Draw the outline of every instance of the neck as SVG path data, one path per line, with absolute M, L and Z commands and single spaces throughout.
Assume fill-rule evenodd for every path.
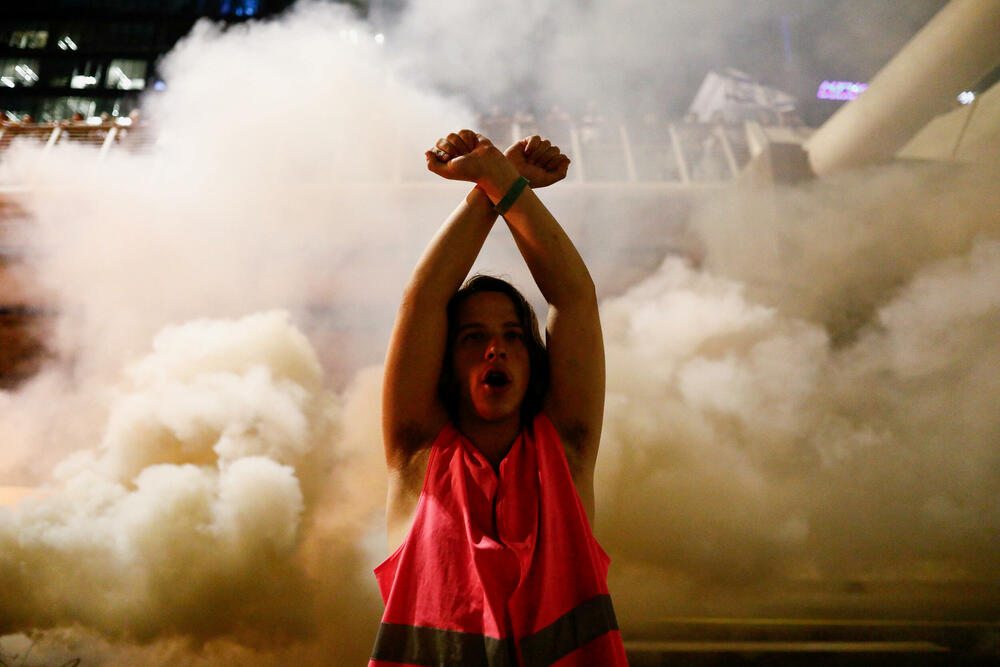
M 458 428 L 489 461 L 495 470 L 499 470 L 499 465 L 520 433 L 521 429 L 521 422 L 519 413 L 500 421 L 492 422 L 483 420 L 476 416 L 459 416 Z

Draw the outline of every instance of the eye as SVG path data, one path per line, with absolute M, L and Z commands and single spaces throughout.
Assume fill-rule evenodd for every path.
M 505 334 L 505 339 L 509 341 L 519 341 L 524 339 L 523 333 L 517 330 L 508 330 Z
M 485 336 L 483 332 L 479 331 L 471 331 L 464 334 L 461 338 L 462 342 L 479 342 L 483 340 Z

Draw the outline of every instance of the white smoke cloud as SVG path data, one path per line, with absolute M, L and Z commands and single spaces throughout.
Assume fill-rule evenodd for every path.
M 56 361 L 14 393 L 0 394 L 0 473 L 9 484 L 47 484 L 47 494 L 0 516 L 0 631 L 16 633 L 0 641 L 0 660 L 30 651 L 40 665 L 73 656 L 97 665 L 356 664 L 366 658 L 378 619 L 379 601 L 370 568 L 385 554 L 379 513 L 385 497 L 378 414 L 379 363 L 398 295 L 422 248 L 465 189 L 423 176 L 422 150 L 442 134 L 473 121 L 455 99 L 490 100 L 509 94 L 565 104 L 595 99 L 612 107 L 638 87 L 654 98 L 670 87 L 645 86 L 700 41 L 694 4 L 625 3 L 477 5 L 416 3 L 380 49 L 366 26 L 332 4 L 308 3 L 280 19 L 227 29 L 201 23 L 163 64 L 169 89 L 147 102 L 146 116 L 160 140 L 149 155 L 113 151 L 99 164 L 92 153 L 59 144 L 47 158 L 30 149 L 5 153 L 5 169 L 36 175 L 35 187 L 22 197 L 34 224 L 38 284 L 60 316 L 51 342 Z M 762 608 L 792 581 L 995 581 L 998 543 L 995 475 L 998 305 L 996 188 L 975 172 L 889 170 L 772 196 L 739 193 L 700 212 L 694 225 L 706 248 L 705 271 L 671 258 L 643 281 L 602 305 L 609 372 L 605 433 L 598 471 L 598 532 L 613 558 L 612 583 L 626 632 L 648 614 Z M 604 266 L 625 229 L 617 202 L 609 202 L 581 251 Z M 525 273 L 502 229 L 489 241 L 487 264 L 503 272 Z M 817 607 L 805 593 L 787 604 L 793 611 Z M 683 48 L 666 53 L 665 25 Z M 851 602 L 872 610 L 883 602 L 867 595 Z M 634 229 L 659 228 L 653 210 Z M 455 96 L 428 92 L 422 80 Z
M 158 141 L 149 153 L 113 151 L 98 163 L 91 151 L 61 143 L 50 156 L 24 145 L 6 153 L 4 167 L 17 183 L 30 173 L 39 178 L 23 199 L 32 221 L 30 244 L 46 250 L 33 259 L 40 301 L 60 313 L 48 345 L 61 364 L 49 368 L 7 401 L 11 427 L 47 444 L 41 448 L 0 447 L 3 459 L 33 479 L 12 480 L 27 484 L 44 477 L 63 456 L 97 435 L 111 398 L 102 388 L 116 381 L 121 368 L 144 353 L 152 336 L 166 325 L 203 317 L 235 317 L 260 309 L 286 308 L 303 329 L 323 329 L 322 362 L 340 389 L 360 366 L 380 362 L 398 294 L 423 241 L 461 195 L 461 186 L 441 185 L 444 196 L 383 187 L 401 175 L 408 182 L 433 179 L 423 166 L 423 152 L 445 129 L 469 124 L 469 114 L 459 106 L 394 79 L 368 29 L 338 4 L 306 3 L 278 21 L 254 22 L 227 30 L 203 21 L 162 63 L 170 88 L 147 99 L 145 122 Z
M 691 29 L 703 23 L 705 9 L 692 3 L 604 2 L 579 3 L 559 0 L 541 3 L 522 1 L 502 3 L 419 0 L 410 4 L 390 36 L 405 44 L 400 54 L 404 71 L 444 90 L 455 90 L 484 107 L 496 104 L 508 111 L 543 110 L 556 105 L 582 112 L 588 103 L 600 101 L 602 111 L 626 111 L 641 103 L 653 108 L 656 100 L 690 97 L 705 72 L 688 72 L 683 58 L 696 52 L 720 50 L 727 40 L 703 33 L 696 38 Z
M 739 0 L 676 0 L 652 3 L 642 0 L 568 0 L 488 2 L 484 0 L 410 0 L 399 22 L 391 28 L 389 45 L 401 43 L 396 52 L 407 75 L 475 101 L 484 109 L 496 104 L 508 112 L 530 110 L 545 111 L 555 105 L 581 115 L 591 103 L 602 114 L 659 113 L 670 119 L 681 116 L 709 70 L 735 66 L 772 85 L 789 88 L 807 104 L 823 78 L 872 77 L 943 4 L 946 0 L 916 0 L 903 4 L 879 0 L 861 6 L 848 0 L 799 0 L 792 4 L 777 2 L 746 3 Z M 782 24 L 787 24 L 790 53 L 786 54 Z
M 880 170 L 800 190 L 757 195 L 736 190 L 727 204 L 704 208 L 700 222 L 710 271 L 699 271 L 670 258 L 653 276 L 603 305 L 609 374 L 599 505 L 607 519 L 598 526 L 611 551 L 625 561 L 619 573 L 629 596 L 652 590 L 641 609 L 760 613 L 781 589 L 765 582 L 778 582 L 819 606 L 856 605 L 885 610 L 909 594 L 929 610 L 946 597 L 917 583 L 993 582 L 1000 549 L 995 468 L 1000 327 L 1000 226 L 996 197 L 976 170 L 933 168 Z M 896 590 L 830 602 L 841 581 L 902 582 Z M 989 585 L 966 595 L 964 613 L 995 595 Z M 802 591 L 816 580 L 828 582 L 826 592 Z M 740 276 L 746 283 L 722 277 L 718 271 Z
M 718 199 L 699 213 L 692 224 L 705 245 L 707 269 L 745 282 L 752 298 L 779 307 L 785 312 L 824 324 L 837 342 L 853 337 L 859 327 L 872 319 L 877 308 L 892 299 L 928 263 L 969 251 L 976 238 L 996 234 L 1000 196 L 994 186 L 995 178 L 987 169 L 959 168 L 954 165 L 909 165 L 864 170 L 777 193 L 736 191 Z
M 103 439 L 97 450 L 86 450 L 67 460 L 55 472 L 55 485 L 45 497 L 23 501 L 18 512 L 4 516 L 3 580 L 20 591 L 15 604 L 5 604 L 4 627 L 36 627 L 80 623 L 106 633 L 143 638 L 163 634 L 165 625 L 183 633 L 226 632 L 246 626 L 305 622 L 279 608 L 262 607 L 278 589 L 306 588 L 301 575 L 288 565 L 301 538 L 306 510 L 315 506 L 318 476 L 330 474 L 333 430 L 333 400 L 320 389 L 320 369 L 312 349 L 281 314 L 269 313 L 234 321 L 194 322 L 158 335 L 153 353 L 131 369 L 131 379 L 114 402 Z
M 59 314 L 49 344 L 54 361 L 0 403 L 2 483 L 46 486 L 44 497 L 22 501 L 15 513 L 3 509 L 0 566 L 5 603 L 0 610 L 0 632 L 28 632 L 41 641 L 31 653 L 82 657 L 105 664 L 214 664 L 227 657 L 241 664 L 358 663 L 369 651 L 379 616 L 377 589 L 369 572 L 385 542 L 373 538 L 386 493 L 379 434 L 377 370 L 354 377 L 359 368 L 381 359 L 397 296 L 422 244 L 461 195 L 463 187 L 443 185 L 430 202 L 401 188 L 384 193 L 406 155 L 405 180 L 427 179 L 422 152 L 443 132 L 469 123 L 463 108 L 394 79 L 366 27 L 336 5 L 311 3 L 280 19 L 227 30 L 203 22 L 163 63 L 170 87 L 144 106 L 144 119 L 158 140 L 148 153 L 110 152 L 104 160 L 69 143 L 47 155 L 22 145 L 4 154 L 7 174 L 39 178 L 21 199 L 31 221 L 32 262 L 41 302 Z M 18 636 L 0 641 L 0 660 L 18 652 Z M 322 357 L 294 326 L 315 334 Z M 292 315 L 257 314 L 277 306 Z M 304 76 L 313 95 L 301 96 Z

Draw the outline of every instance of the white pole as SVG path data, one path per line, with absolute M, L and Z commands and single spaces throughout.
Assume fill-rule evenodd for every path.
M 843 107 L 820 128 L 805 144 L 812 170 L 820 176 L 840 170 L 889 160 L 915 134 L 934 117 L 950 108 L 961 91 L 976 83 L 1000 62 L 1000 0 L 952 0 L 874 77 L 866 91 Z

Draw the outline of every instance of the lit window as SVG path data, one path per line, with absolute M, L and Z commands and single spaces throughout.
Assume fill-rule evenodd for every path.
M 75 89 L 83 89 L 97 86 L 97 77 L 90 75 L 73 75 L 70 82 L 70 88 Z
M 45 100 L 42 104 L 39 114 L 39 118 L 47 118 L 55 120 L 68 120 L 78 113 L 85 119 L 95 114 L 96 102 L 93 98 L 69 97 L 60 97 Z
M 102 76 L 103 70 L 103 64 L 97 61 L 87 61 L 77 65 L 72 71 L 69 76 L 70 89 L 83 89 L 96 87 Z
M 39 79 L 38 73 L 39 69 L 39 65 L 37 60 L 20 59 L 6 59 L 0 61 L 0 85 L 7 87 L 30 87 L 35 85 Z
M 126 90 L 137 90 L 145 88 L 147 64 L 145 60 L 116 59 L 111 61 L 108 71 L 106 87 Z
M 57 45 L 59 49 L 64 51 L 69 50 L 74 51 L 78 50 L 78 46 L 75 40 L 72 39 L 69 35 L 65 35 L 57 41 Z
M 24 31 L 14 31 L 11 36 L 8 42 L 9 47 L 25 49 L 40 49 L 45 48 L 48 38 L 48 30 L 26 30 Z

